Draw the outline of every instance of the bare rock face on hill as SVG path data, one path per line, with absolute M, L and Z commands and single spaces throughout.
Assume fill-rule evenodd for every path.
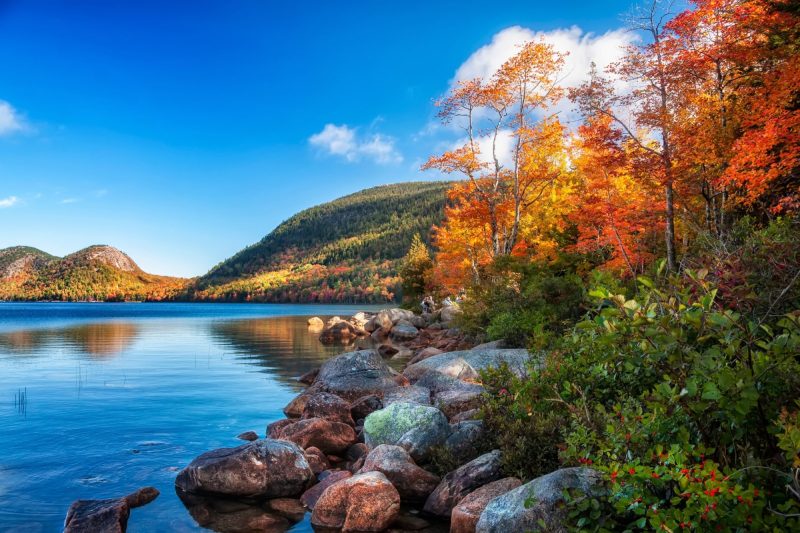
M 106 245 L 95 245 L 66 256 L 63 260 L 78 263 L 89 263 L 93 262 L 107 265 L 124 272 L 137 272 L 141 271 L 137 264 L 127 255 L 118 249 L 114 247 Z

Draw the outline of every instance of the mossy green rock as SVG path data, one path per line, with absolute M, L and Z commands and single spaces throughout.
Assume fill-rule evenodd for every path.
M 405 402 L 394 403 L 383 409 L 371 413 L 366 419 L 364 425 L 364 431 L 365 443 L 372 449 L 382 444 L 388 444 L 400 446 L 407 450 L 415 461 L 423 461 L 427 459 L 432 447 L 442 445 L 450 435 L 451 430 L 446 416 L 438 409 L 434 407 Z

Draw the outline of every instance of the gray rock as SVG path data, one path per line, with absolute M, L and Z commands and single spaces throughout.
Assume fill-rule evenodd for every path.
M 501 454 L 500 450 L 494 450 L 471 461 L 446 475 L 426 501 L 424 510 L 429 513 L 445 517 L 449 517 L 453 509 L 463 498 L 476 489 L 486 484 L 502 477 L 501 466 Z M 524 529 L 511 529 L 505 531 L 524 531 Z
M 461 379 L 477 379 L 479 372 L 488 368 L 496 368 L 505 362 L 514 374 L 521 378 L 527 377 L 529 372 L 528 365 L 531 359 L 530 353 L 524 349 L 488 349 L 477 349 L 444 353 L 426 359 L 408 367 L 403 373 L 413 381 L 420 378 L 427 372 L 432 370 Z
M 482 421 L 478 420 L 471 420 L 457 423 L 451 425 L 451 434 L 445 442 L 447 448 L 454 457 L 458 457 L 464 460 L 469 460 L 477 456 L 479 450 L 478 446 L 480 441 L 484 434 L 484 425 Z
M 462 312 L 458 306 L 454 305 L 450 305 L 442 308 L 440 315 L 440 321 L 445 324 L 452 323 Z
M 300 495 L 313 477 L 313 473 L 303 452 L 296 444 L 282 440 L 262 439 L 234 448 L 222 448 L 205 453 L 196 458 L 178 474 L 175 483 L 179 489 L 192 493 L 211 493 L 237 497 L 261 497 L 265 498 L 292 497 Z
M 383 401 L 384 407 L 394 403 L 403 402 L 416 403 L 422 405 L 431 405 L 431 392 L 426 388 L 414 385 L 404 387 L 397 387 L 385 390 Z
M 401 320 L 393 326 L 390 333 L 390 337 L 394 340 L 402 341 L 414 339 L 419 335 L 419 330 L 411 323 L 405 320 Z
M 360 350 L 339 355 L 323 364 L 314 384 L 311 388 L 320 391 L 330 392 L 350 401 L 352 401 L 369 394 L 382 394 L 383 390 L 397 385 L 395 377 L 391 370 L 378 353 L 373 350 Z
M 484 387 L 476 383 L 466 382 L 450 376 L 434 371 L 429 371 L 423 375 L 420 379 L 416 380 L 415 385 L 429 389 L 433 395 L 440 394 L 445 391 L 459 391 L 481 393 L 484 391 Z
M 450 433 L 450 426 L 445 416 L 440 410 L 433 407 L 404 402 L 399 402 L 372 413 L 366 418 L 364 425 L 364 434 L 365 442 L 370 448 L 374 448 L 381 444 L 389 444 L 401 446 L 406 449 L 415 461 L 423 461 L 428 458 L 431 449 L 444 443 Z
M 561 504 L 563 490 L 576 489 L 588 495 L 597 496 L 602 495 L 602 478 L 600 473 L 592 469 L 583 467 L 576 467 L 557 470 L 491 500 L 482 513 L 476 527 L 476 533 L 503 533 L 514 531 L 544 530 L 559 533 L 569 530 L 564 523 L 564 510 Z M 529 507 L 524 506 L 527 499 L 532 499 L 533 504 Z M 544 522 L 544 528 L 540 524 L 540 520 Z
M 444 412 L 447 417 L 451 419 L 459 413 L 476 409 L 482 405 L 482 397 L 483 391 L 476 390 L 453 389 L 441 391 L 435 395 L 433 403 Z

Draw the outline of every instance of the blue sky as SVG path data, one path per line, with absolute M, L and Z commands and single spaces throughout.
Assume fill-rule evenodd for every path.
M 572 77 L 577 79 L 589 60 L 609 61 L 626 38 L 619 29 L 630 2 L 435 1 L 293 2 L 243 1 L 0 1 L 0 248 L 24 243 L 61 256 L 94 243 L 111 244 L 129 253 L 145 270 L 160 274 L 197 275 L 261 237 L 298 210 L 377 184 L 438 177 L 418 170 L 425 157 L 457 141 L 458 133 L 435 126 L 433 100 L 446 92 L 453 79 L 488 72 L 518 43 L 539 32 L 573 54 Z

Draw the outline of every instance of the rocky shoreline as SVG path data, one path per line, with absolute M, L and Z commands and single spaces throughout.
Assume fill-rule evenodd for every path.
M 178 495 L 199 525 L 220 532 L 285 531 L 309 513 L 312 526 L 319 531 L 406 531 L 470 533 L 525 531 L 547 526 L 548 530 L 563 531 L 562 492 L 568 488 L 594 493 L 600 485 L 599 474 L 587 468 L 565 468 L 529 482 L 503 476 L 499 449 L 480 453 L 484 429 L 479 417 L 484 389 L 480 382 L 480 370 L 505 364 L 520 377 L 526 376 L 530 354 L 524 349 L 504 349 L 496 343 L 477 345 L 450 324 L 458 311 L 455 307 L 422 316 L 398 308 L 323 321 L 316 317 L 309 320 L 309 330 L 319 334 L 321 342 L 354 344 L 356 349 L 331 358 L 319 368 L 297 379 L 308 386 L 284 408 L 285 418 L 269 424 L 262 439 L 254 430 L 238 435 L 249 442 L 238 447 L 213 450 L 198 456 L 178 474 L 175 483 Z M 146 489 L 149 498 L 81 501 L 72 505 L 64 531 L 124 531 L 130 508 L 151 501 L 158 494 Z M 441 477 L 434 472 L 435 457 L 443 454 L 459 465 Z M 534 505 L 525 507 L 525 500 L 534 495 Z

